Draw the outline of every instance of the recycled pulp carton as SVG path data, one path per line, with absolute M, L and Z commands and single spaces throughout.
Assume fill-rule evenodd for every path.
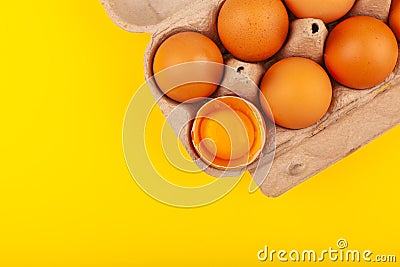
M 299 130 L 290 130 L 276 126 L 274 149 L 267 145 L 262 156 L 247 168 L 254 176 L 257 168 L 270 168 L 268 175 L 262 178 L 261 190 L 266 196 L 275 197 L 280 195 L 355 151 L 400 123 L 400 89 L 398 85 L 400 74 L 399 65 L 394 71 L 380 86 L 366 90 L 355 90 L 344 87 L 334 82 L 333 99 L 330 109 L 324 118 L 314 126 Z M 334 24 L 326 25 L 318 19 L 296 19 L 291 15 L 290 33 L 285 45 L 278 54 L 264 62 L 254 63 L 242 62 L 230 56 L 219 40 L 216 25 L 218 14 L 224 0 L 195 1 L 191 0 L 100 0 L 113 21 L 122 28 L 131 32 L 146 32 L 151 34 L 152 38 L 145 54 L 145 75 L 155 99 L 160 97 L 159 106 L 167 117 L 178 104 L 162 94 L 153 79 L 152 62 L 158 47 L 167 37 L 182 31 L 195 31 L 206 35 L 218 44 L 225 56 L 225 64 L 239 71 L 225 76 L 223 83 L 228 85 L 217 90 L 213 97 L 233 94 L 225 88 L 233 87 L 243 91 L 239 93 L 258 105 L 258 89 L 246 88 L 246 76 L 258 85 L 267 69 L 277 60 L 292 56 L 301 56 L 323 64 L 324 43 Z M 192 118 L 200 107 L 194 104 L 179 109 L 179 115 L 169 122 L 175 130 L 183 128 L 178 134 L 180 139 L 192 158 L 207 173 L 216 177 L 237 175 L 235 171 L 223 172 L 212 167 L 208 167 L 200 160 L 191 143 L 190 136 L 190 125 L 182 125 L 187 118 Z M 345 16 L 370 15 L 387 23 L 391 0 L 357 0 L 352 10 Z M 270 156 L 274 152 L 273 162 Z

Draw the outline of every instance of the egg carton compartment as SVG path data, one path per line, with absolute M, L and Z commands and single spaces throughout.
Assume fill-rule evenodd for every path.
M 179 137 L 192 159 L 207 173 L 216 177 L 237 176 L 244 170 L 230 171 L 223 171 L 209 166 L 199 158 L 193 147 L 191 140 L 191 124 L 185 123 L 195 116 L 202 103 L 180 105 L 162 94 L 152 77 L 153 59 L 158 48 L 164 40 L 180 31 L 193 31 L 201 33 L 213 40 L 219 47 L 224 55 L 225 64 L 237 71 L 230 71 L 225 74 L 221 87 L 214 93 L 213 97 L 237 94 L 259 107 L 258 86 L 263 76 L 270 66 L 281 59 L 294 56 L 309 58 L 318 63 L 323 64 L 324 43 L 331 29 L 337 22 L 326 25 L 319 19 L 296 19 L 291 15 L 289 35 L 284 46 L 276 55 L 264 62 L 253 63 L 243 62 L 230 55 L 222 45 L 218 37 L 216 24 L 219 11 L 225 0 L 194 1 L 190 0 L 175 0 L 166 2 L 159 0 L 148 1 L 128 0 L 100 0 L 113 21 L 122 28 L 131 32 L 147 32 L 153 35 L 145 55 L 145 76 L 154 97 L 159 100 L 158 105 Z M 381 85 L 365 90 L 356 90 L 344 87 L 333 81 L 333 100 L 327 114 L 317 124 L 302 130 L 291 130 L 276 126 L 276 133 L 267 133 L 267 138 L 272 137 L 274 142 L 268 141 L 260 158 L 247 168 L 256 180 L 263 182 L 260 188 L 265 195 L 275 198 L 350 154 L 400 123 L 400 91 L 397 87 L 400 79 L 400 68 L 398 63 L 394 71 Z M 387 22 L 391 4 L 391 0 L 357 0 L 352 9 L 346 16 L 368 15 Z M 270 168 L 268 177 L 258 177 L 257 168 Z

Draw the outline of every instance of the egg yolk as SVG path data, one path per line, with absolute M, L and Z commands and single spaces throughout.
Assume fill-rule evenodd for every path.
M 211 154 L 215 154 L 219 158 L 227 160 L 240 158 L 248 154 L 254 142 L 254 128 L 249 118 L 241 112 L 231 111 L 227 110 L 219 111 L 210 114 L 209 118 L 205 118 L 201 126 L 201 137 L 204 141 L 203 147 L 208 150 Z
M 257 112 L 255 107 L 251 108 L 247 102 L 239 98 L 233 97 L 224 97 L 209 102 L 200 110 L 194 124 L 192 132 L 193 143 L 198 153 L 206 162 L 210 163 L 215 167 L 223 169 L 243 167 L 253 161 L 259 151 L 260 152 L 263 145 L 263 136 L 265 140 L 264 122 L 260 113 L 258 117 L 253 113 Z

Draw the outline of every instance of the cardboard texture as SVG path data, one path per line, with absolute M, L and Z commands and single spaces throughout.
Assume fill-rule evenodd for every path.
M 323 62 L 324 44 L 329 32 L 337 23 L 326 25 L 318 19 L 291 19 L 289 35 L 285 45 L 277 54 L 266 62 L 254 63 L 242 62 L 229 55 L 218 39 L 216 24 L 219 10 L 225 0 L 212 0 L 204 1 L 182 0 L 165 1 L 159 0 L 100 0 L 113 21 L 122 28 L 131 32 L 147 32 L 153 34 L 145 56 L 145 75 L 150 88 L 162 111 L 179 137 L 189 154 L 199 167 L 209 174 L 218 177 L 237 176 L 244 170 L 230 171 L 223 171 L 210 167 L 199 158 L 191 143 L 190 134 L 191 126 L 188 122 L 192 120 L 202 103 L 191 104 L 182 106 L 162 94 L 152 78 L 152 61 L 159 45 L 169 36 L 182 31 L 197 31 L 207 36 L 217 43 L 224 55 L 225 63 L 233 70 L 226 73 L 221 86 L 212 97 L 236 94 L 252 102 L 260 107 L 258 99 L 258 85 L 267 69 L 274 63 L 286 57 L 297 56 L 309 58 L 319 63 Z M 374 88 L 366 90 L 353 90 L 333 82 L 333 99 L 330 109 L 324 118 L 313 126 L 300 130 L 290 130 L 268 124 L 267 144 L 260 158 L 254 163 L 247 167 L 265 195 L 272 197 L 277 197 L 358 149 L 400 123 L 400 90 L 398 86 L 400 78 L 399 64 L 385 82 Z M 387 23 L 391 0 L 358 0 L 346 17 L 360 15 L 370 15 Z M 257 168 L 265 168 L 265 172 L 256 172 Z

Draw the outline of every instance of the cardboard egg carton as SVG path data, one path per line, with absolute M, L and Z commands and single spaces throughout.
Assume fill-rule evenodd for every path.
M 216 177 L 239 175 L 244 170 L 232 171 L 223 171 L 207 166 L 196 153 L 191 142 L 190 135 L 191 125 L 187 123 L 194 117 L 201 104 L 180 105 L 162 94 L 152 78 L 152 61 L 159 45 L 170 36 L 182 31 L 194 31 L 202 33 L 215 41 L 225 56 L 225 64 L 238 71 L 227 72 L 221 86 L 212 97 L 228 95 L 235 93 L 254 103 L 259 107 L 258 98 L 259 91 L 257 87 L 267 69 L 275 62 L 285 57 L 298 56 L 309 58 L 319 63 L 323 63 L 324 42 L 335 23 L 326 26 L 322 21 L 315 19 L 295 19 L 292 15 L 289 35 L 284 47 L 273 57 L 265 62 L 255 63 L 242 62 L 234 58 L 228 53 L 219 40 L 216 25 L 218 14 L 224 0 L 195 1 L 191 0 L 100 0 L 113 21 L 122 28 L 131 32 L 149 32 L 152 38 L 145 55 L 145 75 L 155 99 L 159 99 L 159 106 L 192 158 L 205 172 Z M 345 157 L 400 123 L 400 89 L 398 85 L 400 78 L 399 63 L 392 74 L 379 86 L 366 90 L 356 90 L 347 88 L 333 82 L 333 99 L 330 109 L 324 118 L 316 124 L 306 129 L 296 130 L 285 129 L 278 126 L 268 128 L 274 130 L 267 135 L 267 144 L 260 158 L 247 168 L 259 184 L 262 191 L 266 196 L 275 197 L 280 195 Z M 370 15 L 387 23 L 391 0 L 358 0 L 352 10 L 345 16 Z M 268 169 L 261 178 L 259 168 Z

